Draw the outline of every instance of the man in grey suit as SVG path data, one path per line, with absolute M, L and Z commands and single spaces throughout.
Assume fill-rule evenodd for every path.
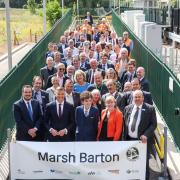
M 149 163 L 150 149 L 153 143 L 153 140 L 154 132 L 157 126 L 157 121 L 156 117 L 155 108 L 151 105 L 144 103 L 144 98 L 143 93 L 141 90 L 137 90 L 133 92 L 133 103 L 125 107 L 124 116 L 124 139 L 127 140 L 141 140 L 143 144 L 144 143 L 147 143 L 147 154 L 146 173 L 146 179 L 148 179 L 149 175 Z
M 44 67 L 40 69 L 40 75 L 43 81 L 43 89 L 45 89 L 47 85 L 47 83 L 48 77 L 56 73 L 57 71 L 57 70 L 54 66 L 54 62 L 52 57 L 47 57 L 46 62 L 46 66 L 44 66 Z

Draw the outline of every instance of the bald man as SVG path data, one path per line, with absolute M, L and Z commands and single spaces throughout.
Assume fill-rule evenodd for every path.
M 124 116 L 124 139 L 129 141 L 130 140 L 141 140 L 143 144 L 144 143 L 147 143 L 147 155 L 146 174 L 146 179 L 148 179 L 149 175 L 149 160 L 148 160 L 150 152 L 151 146 L 152 148 L 154 132 L 157 126 L 157 122 L 155 108 L 151 105 L 144 103 L 144 99 L 143 92 L 140 90 L 135 90 L 133 93 L 133 103 L 125 107 Z

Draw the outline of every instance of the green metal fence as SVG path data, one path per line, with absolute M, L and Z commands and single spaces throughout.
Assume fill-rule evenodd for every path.
M 13 128 L 14 124 L 14 120 L 12 114 L 12 106 L 15 101 L 20 98 L 22 85 L 27 84 L 31 84 L 33 75 L 39 75 L 40 68 L 45 65 L 45 54 L 47 50 L 47 46 L 49 42 L 58 42 L 59 40 L 60 35 L 64 33 L 64 32 L 68 27 L 71 23 L 72 19 L 71 11 L 69 10 L 65 16 L 58 21 L 53 27 L 51 31 L 45 35 L 41 41 L 37 43 L 35 47 L 18 63 L 0 83 L 0 150 L 2 146 L 6 139 L 6 129 L 9 128 Z
M 167 124 L 171 132 L 178 147 L 180 147 L 180 115 L 175 115 L 175 108 L 180 108 L 180 83 L 177 78 L 169 68 L 145 45 L 139 40 L 136 36 L 127 26 L 115 12 L 113 12 L 112 15 L 112 23 L 116 32 L 117 32 L 118 36 L 122 36 L 123 31 L 128 31 L 130 35 L 130 37 L 134 42 L 134 49 L 132 53 L 132 57 L 136 59 L 137 63 L 138 66 L 142 66 L 145 68 L 146 72 L 146 76 L 147 78 L 150 82 L 150 89 L 152 93 L 154 101 L 160 112 Z M 173 79 L 173 91 L 169 91 L 169 79 Z

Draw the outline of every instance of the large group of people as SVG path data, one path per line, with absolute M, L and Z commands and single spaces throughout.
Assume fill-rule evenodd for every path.
M 144 143 L 148 143 L 148 147 L 152 145 L 153 135 L 157 125 L 156 116 L 150 91 L 149 83 L 145 76 L 145 68 L 136 66 L 136 60 L 131 58 L 131 53 L 133 50 L 133 42 L 129 37 L 128 32 L 124 32 L 121 37 L 117 37 L 116 33 L 111 30 L 108 21 L 103 17 L 97 24 L 93 23 L 92 17 L 88 12 L 86 18 L 81 25 L 77 26 L 74 31 L 66 31 L 60 38 L 59 43 L 49 42 L 47 51 L 44 62 L 45 66 L 40 69 L 40 74 L 33 77 L 32 85 L 24 85 L 22 88 L 22 98 L 13 104 L 13 109 L 16 126 L 16 139 L 23 141 L 51 141 L 55 142 L 76 141 L 103 141 L 140 140 Z

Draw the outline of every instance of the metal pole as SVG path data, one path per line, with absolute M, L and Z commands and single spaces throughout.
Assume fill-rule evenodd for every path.
M 77 0 L 77 14 L 79 20 L 79 0 Z
M 64 14 L 64 0 L 62 0 L 62 18 Z
M 115 9 L 115 0 L 114 1 L 114 11 Z
M 9 171 L 9 180 L 11 180 L 11 173 L 10 160 L 10 149 L 11 135 L 11 130 L 9 127 L 7 130 L 8 146 L 8 157 Z
M 163 174 L 165 178 L 168 178 L 167 165 L 167 127 L 164 127 L 164 161 L 163 159 L 164 163 L 164 170 Z
M 119 0 L 119 17 L 120 15 L 120 1 L 122 0 Z
M 10 23 L 10 19 L 9 8 L 10 10 L 9 5 L 9 0 L 5 0 L 6 15 L 6 23 L 7 37 L 7 41 L 8 55 L 8 70 L 10 71 L 12 68 L 12 54 L 11 50 L 12 52 L 11 41 L 11 32 Z
M 43 0 L 43 33 L 45 36 L 46 32 L 46 0 Z

